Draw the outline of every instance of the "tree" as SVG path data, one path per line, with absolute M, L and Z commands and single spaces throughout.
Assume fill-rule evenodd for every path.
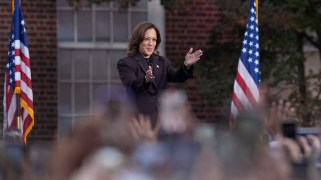
M 315 125 L 315 120 L 312 115 L 321 110 L 320 96 L 321 90 L 321 71 L 307 73 L 308 68 L 305 63 L 307 60 L 304 49 L 307 46 L 312 46 L 319 54 L 319 61 L 321 62 L 320 52 L 321 52 L 321 0 L 269 0 L 260 2 L 259 7 L 259 15 L 261 62 L 261 80 L 274 90 L 271 96 L 279 98 L 284 98 L 277 96 L 281 93 L 287 92 L 287 99 L 293 101 L 297 107 L 299 117 L 303 126 L 311 126 Z M 210 40 L 210 47 L 204 54 L 206 60 L 200 62 L 200 67 L 197 73 L 199 81 L 205 94 L 213 105 L 219 105 L 227 100 L 231 99 L 235 75 L 243 37 L 245 30 L 248 15 L 249 1 L 229 0 L 222 1 L 218 0 L 215 2 L 220 6 L 223 16 L 220 23 L 213 28 L 213 33 Z M 317 64 L 320 62 L 313 62 Z
M 134 6 L 135 6 L 137 2 L 142 1 L 140 0 L 87 0 L 91 6 L 91 4 L 100 4 L 105 2 L 109 3 L 107 2 L 115 1 L 119 3 L 121 9 L 122 8 L 127 8 L 129 5 Z M 183 4 L 184 4 L 183 1 L 185 0 L 174 0 L 176 1 L 170 0 L 160 0 L 162 5 L 163 5 L 166 10 L 168 10 L 172 11 L 177 9 L 182 8 Z M 73 6 L 76 8 L 82 7 L 81 0 L 67 0 L 71 6 Z M 147 0 L 150 1 L 152 0 Z

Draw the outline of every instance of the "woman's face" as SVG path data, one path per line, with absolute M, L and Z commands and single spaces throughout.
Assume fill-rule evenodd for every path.
M 152 29 L 147 29 L 144 35 L 144 39 L 143 40 L 140 44 L 139 46 L 139 50 L 145 58 L 149 58 L 153 53 L 155 49 L 157 41 L 157 34 L 155 30 L 156 29 L 150 28 Z

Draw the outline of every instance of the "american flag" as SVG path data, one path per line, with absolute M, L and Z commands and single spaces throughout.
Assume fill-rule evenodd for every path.
M 235 80 L 234 85 L 233 97 L 231 105 L 231 111 L 232 119 L 235 119 L 239 111 L 243 109 L 251 109 L 255 108 L 258 103 L 260 97 L 258 88 L 260 81 L 260 70 L 259 66 L 260 64 L 259 41 L 259 32 L 257 16 L 257 11 L 256 4 L 255 0 L 251 0 L 249 15 L 243 42 L 241 53 L 239 60 L 238 67 Z
M 33 96 L 31 80 L 31 76 L 30 61 L 28 45 L 27 41 L 25 24 L 20 7 L 19 0 L 14 0 L 14 7 L 13 18 L 10 36 L 10 40 L 8 54 L 8 58 L 6 67 L 4 89 L 4 97 L 3 101 L 4 109 L 4 124 L 3 122 L 4 134 L 10 129 L 18 129 L 17 118 L 17 112 L 19 112 L 20 122 L 20 129 L 24 143 L 28 142 L 27 141 L 27 136 L 30 132 L 34 124 Z M 19 107 L 21 111 L 17 111 Z M 20 100 L 16 99 L 20 97 Z

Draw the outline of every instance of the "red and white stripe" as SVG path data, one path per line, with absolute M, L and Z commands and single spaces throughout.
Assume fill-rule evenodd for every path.
M 234 83 L 234 87 L 232 103 L 231 108 L 232 117 L 233 119 L 237 116 L 238 112 L 242 109 L 252 109 L 257 106 L 260 97 L 259 92 L 258 86 L 257 86 L 252 77 L 247 70 L 241 60 L 239 60 L 238 68 L 235 81 Z

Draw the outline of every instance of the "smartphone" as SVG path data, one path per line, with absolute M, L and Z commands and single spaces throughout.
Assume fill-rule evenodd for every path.
M 284 122 L 282 124 L 282 133 L 284 137 L 287 137 L 292 139 L 296 139 L 297 135 L 297 123 L 294 121 L 290 121 L 292 120 Z
M 186 108 L 187 98 L 185 92 L 180 90 L 165 90 L 167 91 L 163 92 L 160 98 L 160 106 L 159 115 L 161 127 L 164 132 L 169 133 L 180 133 L 185 131 L 187 126 L 186 113 Z

